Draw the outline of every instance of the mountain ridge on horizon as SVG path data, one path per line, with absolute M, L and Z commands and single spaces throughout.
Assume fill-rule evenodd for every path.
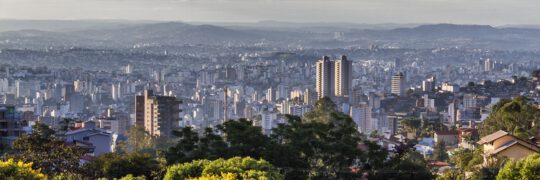
M 88 47 L 92 44 L 107 44 L 117 47 L 128 47 L 137 44 L 143 44 L 159 46 L 164 45 L 196 44 L 209 45 L 224 45 L 228 44 L 245 45 L 263 44 L 280 47 L 294 46 L 311 47 L 365 47 L 371 44 L 389 44 L 398 43 L 398 47 L 416 48 L 437 47 L 465 47 L 506 49 L 510 48 L 535 49 L 540 46 L 540 29 L 529 28 L 495 27 L 488 25 L 463 25 L 443 23 L 386 29 L 362 29 L 351 27 L 324 27 L 292 28 L 257 28 L 200 24 L 194 24 L 183 22 L 161 22 L 157 23 L 131 24 L 107 24 L 95 27 L 65 31 L 32 30 L 28 29 L 0 32 L 0 41 L 5 40 L 15 43 L 26 43 L 30 42 L 43 45 L 48 44 L 65 44 L 75 46 Z M 336 36 L 336 32 L 344 33 L 343 37 Z M 3 46 L 12 47 L 13 43 Z
M 412 28 L 425 25 L 432 25 L 447 24 L 467 26 L 473 25 L 478 25 L 489 26 L 497 28 L 519 28 L 540 29 L 540 25 L 528 24 L 495 26 L 491 25 L 475 24 L 436 23 L 368 23 L 346 22 L 294 22 L 271 20 L 265 20 L 254 22 L 199 22 L 177 21 L 138 20 L 110 19 L 93 19 L 71 20 L 29 20 L 7 19 L 0 19 L 0 32 L 22 30 L 30 29 L 46 31 L 75 31 L 89 29 L 125 27 L 149 24 L 174 23 L 181 23 L 193 25 L 211 25 L 232 28 L 267 28 L 271 27 L 276 28 L 284 28 L 288 29 L 316 27 L 324 28 L 347 29 L 364 29 L 387 30 L 401 28 Z

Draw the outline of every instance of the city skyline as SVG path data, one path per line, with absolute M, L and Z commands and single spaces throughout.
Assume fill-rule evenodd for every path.
M 0 0 L 0 156 L 0 179 L 273 179 L 423 179 L 540 179 L 540 152 L 540 23 L 538 12 L 540 3 L 528 0 L 242 0 Z

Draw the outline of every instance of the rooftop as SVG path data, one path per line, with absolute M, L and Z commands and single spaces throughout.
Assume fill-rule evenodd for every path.
M 510 133 L 500 130 L 496 132 L 481 138 L 477 143 L 479 144 L 483 144 L 494 141 L 495 140 L 500 138 L 509 134 Z

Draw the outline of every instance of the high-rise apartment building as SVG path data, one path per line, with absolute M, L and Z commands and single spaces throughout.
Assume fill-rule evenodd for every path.
M 323 56 L 323 58 L 316 63 L 316 89 L 317 95 L 319 99 L 325 97 L 325 96 L 329 97 L 334 94 L 334 70 L 334 64 L 330 59 L 328 56 Z
M 494 68 L 494 63 L 495 65 L 494 61 L 493 61 L 490 59 L 486 59 L 484 62 L 484 70 L 485 72 L 489 72 L 493 70 Z
M 397 74 L 392 76 L 391 83 L 391 93 L 396 95 L 399 96 L 403 96 L 404 94 L 405 78 L 403 74 L 401 72 Z
M 306 88 L 303 95 L 304 100 L 304 104 L 312 105 L 316 102 L 318 98 L 317 99 L 318 95 L 317 92 L 312 90 L 313 89 Z
M 274 101 L 276 97 L 276 93 L 275 88 L 274 90 L 271 86 L 270 88 L 266 90 L 265 99 L 269 102 L 270 102 Z
M 478 99 L 476 95 L 472 94 L 465 94 L 463 98 L 463 105 L 465 109 L 473 109 L 477 107 L 477 99 Z
M 435 88 L 436 84 L 436 80 L 435 76 L 433 76 L 423 81 L 422 82 L 422 91 L 427 92 L 433 92 Z
M 22 127 L 27 126 L 25 122 L 21 120 L 20 115 L 18 117 L 15 110 L 15 106 L 4 105 L 0 105 L 0 137 L 16 137 L 21 135 L 25 132 Z
M 326 96 L 329 97 L 337 96 L 338 97 L 349 96 L 351 91 L 352 83 L 352 62 L 348 60 L 346 56 L 342 56 L 340 60 L 331 61 L 328 56 L 323 56 L 323 58 L 316 63 L 316 89 L 317 95 L 319 99 Z
M 34 80 L 25 81 L 21 80 L 16 80 L 15 83 L 16 93 L 16 97 L 18 98 L 25 97 L 29 97 L 33 96 L 36 91 L 39 90 L 39 82 Z
M 365 96 L 363 91 L 361 87 L 355 87 L 351 92 L 351 94 L 349 96 L 349 101 L 350 105 L 357 105 L 361 103 L 359 102 L 365 101 Z
M 337 60 L 335 60 L 334 70 L 335 84 L 334 83 L 335 91 L 335 96 L 340 97 L 347 96 L 347 98 L 350 94 L 352 86 L 352 62 L 348 61 L 346 56 L 341 56 L 341 59 Z
M 371 109 L 368 104 L 364 102 L 357 105 L 353 106 L 350 108 L 350 112 L 349 114 L 353 120 L 357 125 L 358 130 L 362 133 L 367 134 L 372 131 L 372 120 L 371 113 L 372 113 Z
M 143 125 L 144 128 L 150 135 L 170 137 L 173 130 L 179 128 L 180 114 L 181 111 L 179 105 L 182 101 L 177 100 L 176 97 L 168 96 L 158 96 L 153 94 L 153 91 L 149 90 L 146 90 L 143 96 L 136 96 L 135 103 L 136 125 Z

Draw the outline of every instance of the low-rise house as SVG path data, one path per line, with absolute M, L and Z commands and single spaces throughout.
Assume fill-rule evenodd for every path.
M 432 138 L 422 138 L 414 147 L 416 151 L 422 154 L 426 158 L 432 155 L 434 150 L 433 148 L 434 146 L 434 139 Z
M 66 142 L 73 143 L 86 149 L 90 148 L 89 153 L 94 156 L 98 156 L 105 153 L 113 152 L 115 147 L 115 137 L 112 133 L 105 130 L 101 129 L 95 127 L 95 122 L 91 121 L 84 122 L 84 128 L 66 132 L 65 134 Z
M 458 131 L 458 145 L 460 148 L 471 149 L 475 149 L 476 142 L 478 139 L 479 133 L 478 135 L 478 130 L 474 128 L 459 128 Z
M 444 142 L 446 146 L 454 146 L 458 144 L 458 132 L 456 131 L 435 131 L 434 134 L 434 142 L 437 143 L 443 141 L 445 141 Z
M 496 132 L 481 138 L 477 143 L 483 146 L 484 165 L 491 163 L 497 157 L 505 157 L 511 159 L 518 160 L 528 156 L 535 153 L 540 153 L 540 149 L 537 145 L 520 139 L 504 131 L 500 130 Z

